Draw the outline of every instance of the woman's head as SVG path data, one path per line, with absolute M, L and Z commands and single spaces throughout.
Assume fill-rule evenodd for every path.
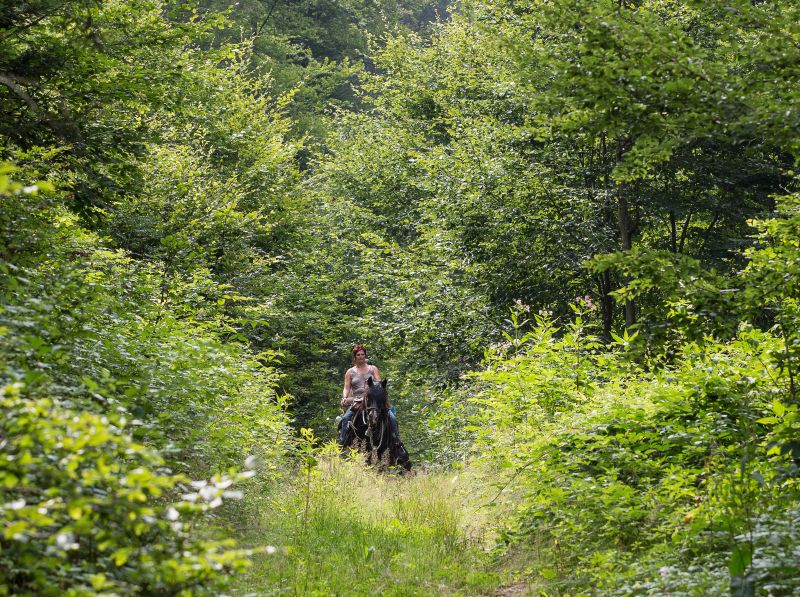
M 363 353 L 363 358 L 366 359 L 366 347 L 362 344 L 355 344 L 352 349 L 353 360 L 355 363 L 358 359 L 361 353 Z

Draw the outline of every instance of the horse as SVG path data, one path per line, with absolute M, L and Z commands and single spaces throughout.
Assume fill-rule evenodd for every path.
M 387 380 L 375 383 L 371 375 L 367 381 L 367 391 L 361 409 L 357 411 L 350 422 L 350 428 L 347 432 L 344 448 L 353 448 L 366 453 L 366 464 L 375 465 L 380 469 L 399 465 L 407 471 L 411 469 L 411 464 L 406 450 L 399 438 L 393 437 L 388 411 L 388 394 L 386 390 Z

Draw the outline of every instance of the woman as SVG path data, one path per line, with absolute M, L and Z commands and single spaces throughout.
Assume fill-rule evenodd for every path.
M 347 409 L 342 418 L 339 439 L 340 444 L 345 445 L 349 424 L 354 414 L 352 406 L 363 401 L 366 396 L 367 381 L 370 376 L 377 382 L 381 381 L 381 375 L 379 370 L 376 366 L 367 364 L 365 345 L 357 344 L 352 348 L 353 360 L 353 367 L 347 370 L 344 380 L 344 386 L 340 406 Z M 393 408 L 389 402 L 387 405 L 390 409 L 388 413 L 394 437 L 399 441 L 399 432 Z

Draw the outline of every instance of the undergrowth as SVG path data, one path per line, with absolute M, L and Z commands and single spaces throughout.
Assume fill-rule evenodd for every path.
M 785 347 L 778 337 L 743 324 L 735 337 L 723 342 L 706 338 L 703 344 L 686 343 L 667 365 L 649 370 L 627 358 L 624 345 L 615 351 L 601 347 L 580 314 L 559 330 L 548 319 L 538 316 L 532 331 L 487 357 L 487 370 L 475 376 L 484 391 L 471 398 L 475 408 L 471 427 L 478 437 L 470 468 L 482 471 L 482 483 L 497 485 L 498 506 L 514 510 L 511 516 L 500 517 L 497 566 L 522 579 L 532 595 L 733 595 L 737 597 L 798 595 L 797 539 L 797 402 L 791 393 L 789 376 L 779 362 Z
M 487 525 L 472 502 L 466 480 L 459 476 L 420 472 L 406 476 L 378 472 L 364 467 L 359 457 L 351 461 L 340 459 L 332 448 L 324 448 L 316 461 L 305 460 L 296 481 L 288 484 L 278 493 L 262 500 L 259 522 L 249 529 L 243 542 L 254 547 L 268 545 L 264 553 L 256 557 L 248 573 L 238 581 L 237 595 L 474 595 L 487 593 L 498 584 L 498 576 L 485 571 Z

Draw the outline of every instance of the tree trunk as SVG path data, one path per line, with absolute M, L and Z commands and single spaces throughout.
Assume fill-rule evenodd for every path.
M 602 336 L 603 342 L 610 343 L 612 338 L 611 334 L 612 330 L 614 315 L 614 299 L 610 294 L 613 290 L 611 272 L 607 270 L 600 274 L 598 280 L 601 309 L 601 314 L 603 326 Z
M 678 253 L 677 236 L 676 216 L 674 210 L 669 210 L 670 228 L 670 237 L 671 249 L 673 253 Z
M 689 211 L 682 230 L 678 252 L 683 253 L 684 249 L 685 242 L 687 235 L 689 227 L 690 222 L 693 215 L 693 211 Z
M 715 210 L 713 218 L 711 222 L 708 226 L 704 234 L 702 244 L 698 253 L 699 256 L 704 252 L 712 231 L 712 230 L 718 221 L 720 216 L 719 212 Z
M 629 206 L 620 186 L 618 189 L 618 224 L 621 241 L 621 247 L 623 251 L 630 251 L 632 247 L 632 230 Z M 630 328 L 636 322 L 635 307 L 634 301 L 630 299 L 626 299 L 625 308 L 625 316 L 626 328 Z

